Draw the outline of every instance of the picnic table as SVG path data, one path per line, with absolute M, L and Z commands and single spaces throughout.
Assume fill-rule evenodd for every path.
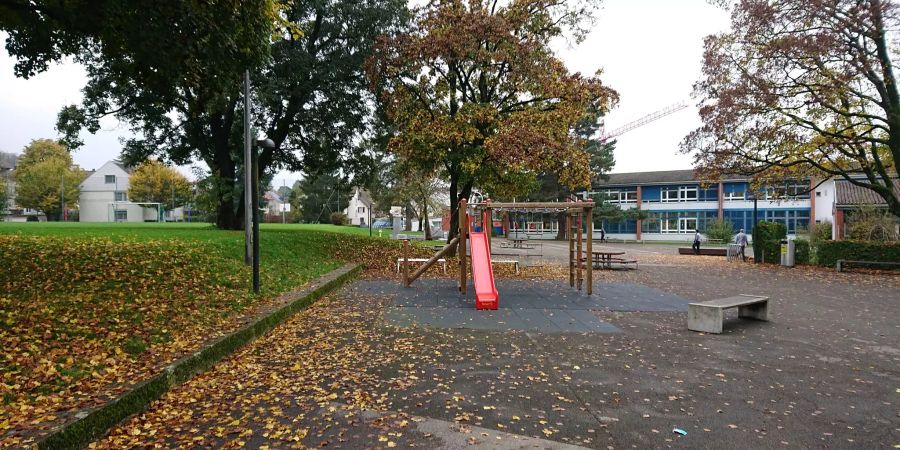
M 526 234 L 525 236 L 508 237 L 506 245 L 501 242 L 501 247 L 507 248 L 531 249 L 535 246 L 526 244 L 526 242 L 529 240 Z
M 623 251 L 592 251 L 593 267 L 596 268 L 611 268 L 613 261 L 613 256 L 620 256 L 626 253 Z

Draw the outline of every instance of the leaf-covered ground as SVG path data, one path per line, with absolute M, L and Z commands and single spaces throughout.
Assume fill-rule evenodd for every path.
M 200 347 L 205 342 L 236 328 L 244 316 L 252 315 L 279 294 L 302 287 L 309 280 L 351 261 L 366 263 L 372 273 L 389 273 L 400 251 L 400 243 L 357 235 L 274 227 L 264 229 L 261 236 L 262 292 L 258 297 L 249 293 L 251 270 L 243 264 L 243 234 L 194 225 L 56 224 L 0 224 L 0 381 L 0 447 L 25 443 L 71 417 L 75 411 L 108 401 L 129 386 L 142 381 L 168 363 Z
M 391 292 L 372 293 L 351 286 L 308 309 L 206 373 L 173 390 L 144 413 L 130 418 L 92 446 L 96 448 L 442 448 L 450 435 L 460 435 L 466 443 L 490 448 L 494 443 L 516 449 L 519 441 L 540 439 L 592 448 L 888 448 L 896 444 L 896 391 L 900 383 L 897 315 L 900 310 L 897 278 L 863 273 L 829 277 L 824 271 L 732 264 L 717 259 L 658 258 L 657 265 L 634 271 L 601 271 L 596 292 L 602 295 L 604 282 L 640 283 L 700 301 L 736 293 L 763 293 L 773 298 L 771 322 L 741 321 L 729 313 L 725 334 L 711 335 L 686 330 L 684 312 L 595 312 L 623 331 L 615 334 L 478 331 L 465 329 L 395 328 L 380 320 Z M 549 266 L 530 272 L 533 277 L 563 278 L 567 271 Z M 687 430 L 687 437 L 674 434 L 674 428 Z

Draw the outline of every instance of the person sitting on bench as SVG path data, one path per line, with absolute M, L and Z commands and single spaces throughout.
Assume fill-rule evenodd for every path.
M 701 235 L 699 232 L 699 230 L 695 230 L 694 240 L 693 241 L 692 248 L 694 252 L 695 256 L 700 254 L 700 249 Z

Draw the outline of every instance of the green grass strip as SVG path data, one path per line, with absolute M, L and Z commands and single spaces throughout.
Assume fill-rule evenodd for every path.
M 206 370 L 227 355 L 268 332 L 295 313 L 357 276 L 362 269 L 360 265 L 350 264 L 335 270 L 319 278 L 308 287 L 299 291 L 286 294 L 287 304 L 229 334 L 209 344 L 195 354 L 185 357 L 166 367 L 164 371 L 141 383 L 107 404 L 91 410 L 76 414 L 76 420 L 63 425 L 38 442 L 38 449 L 79 449 L 103 435 L 111 428 L 129 416 L 141 412 L 171 388 Z

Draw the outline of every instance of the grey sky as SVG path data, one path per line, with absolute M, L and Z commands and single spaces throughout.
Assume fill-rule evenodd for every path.
M 690 99 L 691 87 L 700 74 L 703 36 L 728 29 L 727 12 L 709 5 L 705 0 L 608 0 L 604 4 L 595 28 L 585 41 L 577 46 L 560 46 L 559 53 L 571 70 L 590 74 L 602 67 L 604 82 L 619 91 L 620 105 L 607 116 L 606 123 L 609 130 L 679 101 L 689 101 L 689 108 L 620 136 L 616 150 L 616 172 L 676 169 L 690 168 L 690 157 L 676 153 L 681 138 L 699 124 L 694 101 Z M 4 50 L 0 52 L 0 151 L 20 152 L 31 139 L 56 136 L 54 129 L 57 113 L 62 106 L 79 101 L 81 88 L 85 81 L 84 71 L 74 63 L 59 64 L 30 80 L 16 79 L 12 71 L 14 61 Z M 87 169 L 94 169 L 117 156 L 121 148 L 119 137 L 128 136 L 128 128 L 111 119 L 104 122 L 103 130 L 94 135 L 85 134 L 85 146 L 73 155 L 76 163 Z M 285 178 L 290 185 L 298 174 L 282 173 L 277 176 L 273 184 L 280 185 Z

